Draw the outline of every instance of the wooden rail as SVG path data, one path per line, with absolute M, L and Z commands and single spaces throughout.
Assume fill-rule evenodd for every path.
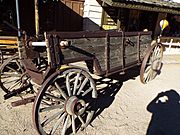
M 17 51 L 18 45 L 18 37 L 8 36 L 0 36 L 0 63 L 3 63 L 4 58 L 5 59 L 4 55 L 12 55 Z
M 180 37 L 162 37 L 161 36 L 160 41 L 165 47 L 165 52 L 163 53 L 168 54 L 180 54 Z
M 5 36 L 0 36 L 0 49 L 13 49 L 17 48 L 18 38 L 17 37 Z

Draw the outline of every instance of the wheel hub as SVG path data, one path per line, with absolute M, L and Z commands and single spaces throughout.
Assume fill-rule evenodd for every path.
M 161 61 L 157 60 L 155 60 L 154 62 L 153 60 L 152 66 L 152 70 L 156 71 L 160 70 L 161 65 Z
M 83 114 L 86 108 L 85 103 L 85 101 L 81 99 L 79 99 L 75 96 L 72 96 L 66 100 L 65 107 L 65 111 L 70 115 L 75 115 L 73 114 L 78 115 L 79 115 Z

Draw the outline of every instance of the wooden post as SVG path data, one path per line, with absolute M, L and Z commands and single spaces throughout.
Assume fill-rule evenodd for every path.
M 38 5 L 38 0 L 34 0 L 35 12 L 35 26 L 36 36 L 38 39 L 39 31 L 39 18 Z
M 110 40 L 109 33 L 106 33 L 106 40 L 105 53 L 105 61 L 106 65 L 105 63 L 106 69 L 106 76 L 109 72 L 110 68 Z
M 19 2 L 20 1 L 16 0 L 16 9 L 17 23 L 18 33 L 18 37 L 22 36 L 21 35 L 20 30 L 20 23 L 19 10 Z
M 120 11 L 121 13 L 120 9 L 118 9 L 118 13 L 117 22 L 117 29 L 121 30 L 119 29 L 121 29 L 121 24 L 120 15 Z

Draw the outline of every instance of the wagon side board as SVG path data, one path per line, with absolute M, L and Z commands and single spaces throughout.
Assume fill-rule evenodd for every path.
M 151 41 L 151 32 L 132 32 L 112 31 L 111 32 L 107 31 L 97 31 L 93 32 L 66 32 L 46 33 L 47 35 L 52 34 L 54 38 L 56 37 L 60 41 L 67 41 L 69 46 L 65 48 L 61 48 L 61 52 L 63 55 L 63 63 L 65 64 L 73 62 L 84 61 L 88 61 L 88 62 L 92 61 L 92 65 L 94 69 L 94 73 L 100 75 L 109 75 L 112 73 L 122 71 L 129 68 L 140 64 L 145 54 L 145 52 L 146 48 L 150 45 Z M 88 69 L 89 67 L 90 63 L 89 65 L 88 63 Z

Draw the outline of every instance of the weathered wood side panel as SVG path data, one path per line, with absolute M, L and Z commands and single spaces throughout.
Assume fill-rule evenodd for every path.
M 146 53 L 147 47 L 151 45 L 151 41 L 152 41 L 151 35 L 141 35 L 140 38 L 140 57 L 142 61 Z
M 129 37 L 125 37 L 125 46 L 124 50 L 125 54 L 125 67 L 131 63 L 136 62 L 138 59 L 137 54 L 138 54 L 137 50 L 138 36 L 127 36 Z
M 123 47 L 122 41 L 122 37 L 110 37 L 110 60 L 109 58 L 110 62 L 110 69 L 117 67 L 122 66 L 123 59 L 123 55 L 122 51 Z
M 105 70 L 105 47 L 106 39 L 105 37 L 103 38 L 88 38 L 72 39 L 68 39 L 66 40 L 70 42 L 70 47 L 66 49 L 62 49 L 62 52 L 64 56 L 64 59 L 67 60 L 74 58 L 81 57 L 89 56 L 91 57 L 95 56 L 98 60 L 100 64 L 102 70 Z
M 151 41 L 151 35 L 139 35 L 135 36 L 128 36 L 124 37 L 124 49 L 123 46 L 122 37 L 111 37 L 110 40 L 110 70 L 114 68 L 121 67 L 123 68 L 123 66 L 126 67 L 131 66 L 133 62 L 134 63 L 137 63 L 140 57 L 140 62 L 142 61 L 146 53 L 147 47 L 150 45 Z M 141 55 L 139 57 L 138 50 L 138 44 L 140 44 L 139 48 L 140 54 Z M 123 59 L 124 57 L 124 61 Z

